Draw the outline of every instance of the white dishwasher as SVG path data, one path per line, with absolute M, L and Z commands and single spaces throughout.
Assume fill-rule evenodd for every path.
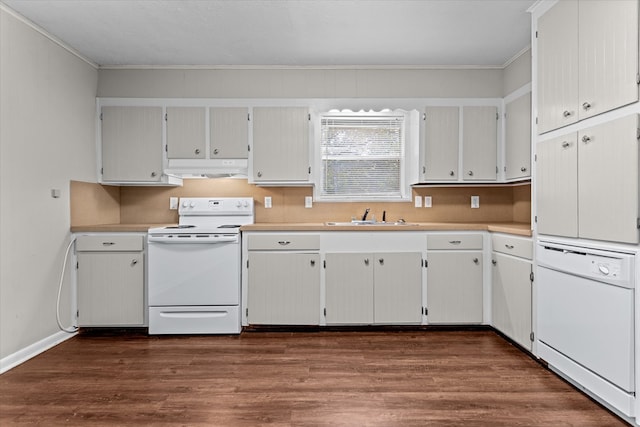
M 629 253 L 606 251 L 551 242 L 539 241 L 537 251 L 537 322 L 538 356 L 547 362 L 549 366 L 627 416 L 634 416 L 635 379 L 634 300 L 634 255 Z

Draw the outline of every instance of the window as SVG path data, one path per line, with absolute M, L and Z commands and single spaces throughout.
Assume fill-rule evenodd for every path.
M 342 112 L 320 114 L 320 187 L 317 192 L 317 200 L 408 200 L 410 193 L 407 185 L 407 145 L 410 121 L 405 111 L 384 112 Z

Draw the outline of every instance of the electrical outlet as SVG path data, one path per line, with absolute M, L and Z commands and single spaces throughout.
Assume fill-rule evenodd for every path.
M 265 196 L 264 199 L 264 207 L 267 208 L 272 208 L 272 198 L 269 196 Z
M 424 199 L 424 207 L 427 208 L 431 208 L 432 206 L 432 197 L 430 196 L 425 196 Z
M 479 196 L 471 196 L 471 208 L 479 208 Z
M 414 201 L 416 209 L 422 207 L 422 200 L 421 196 L 415 196 Z
M 312 196 L 305 196 L 305 208 L 312 208 Z
M 172 210 L 177 210 L 178 208 L 178 197 L 170 197 L 170 205 L 169 209 Z

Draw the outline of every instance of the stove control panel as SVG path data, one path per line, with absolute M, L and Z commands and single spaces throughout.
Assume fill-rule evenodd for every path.
M 179 215 L 205 215 L 209 216 L 226 215 L 253 215 L 254 201 L 252 198 L 181 198 L 179 205 Z

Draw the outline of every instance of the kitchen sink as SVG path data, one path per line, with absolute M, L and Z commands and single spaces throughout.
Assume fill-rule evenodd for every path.
M 345 222 L 326 222 L 325 225 L 330 226 L 416 226 L 416 223 L 408 223 L 403 221 L 393 222 L 385 222 L 363 221 L 347 221 Z

